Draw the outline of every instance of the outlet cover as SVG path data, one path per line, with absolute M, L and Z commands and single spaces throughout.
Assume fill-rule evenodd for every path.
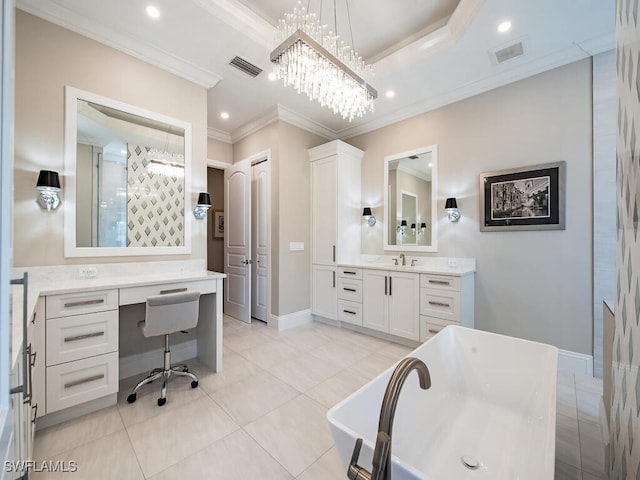
M 97 276 L 97 270 L 96 266 L 83 266 L 79 267 L 79 277 L 82 278 L 93 278 Z
M 447 262 L 448 267 L 458 267 L 459 265 L 458 260 L 455 258 L 449 258 L 448 257 Z

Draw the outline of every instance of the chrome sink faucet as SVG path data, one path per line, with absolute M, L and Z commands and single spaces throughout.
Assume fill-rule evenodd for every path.
M 406 254 L 402 253 L 398 255 L 400 256 L 399 257 L 402 261 L 402 266 L 405 266 L 406 264 L 405 255 Z
M 391 480 L 391 441 L 393 422 L 399 396 L 405 380 L 412 370 L 416 370 L 420 386 L 424 390 L 430 388 L 431 382 L 429 370 L 422 360 L 412 357 L 407 357 L 400 361 L 389 380 L 382 403 L 377 436 L 372 461 L 372 473 L 357 465 L 357 463 L 363 440 L 358 438 L 355 445 L 347 475 L 350 480 Z

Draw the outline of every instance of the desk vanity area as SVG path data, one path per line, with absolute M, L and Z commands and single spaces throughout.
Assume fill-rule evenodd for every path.
M 30 400 L 23 411 L 22 422 L 25 432 L 25 452 L 29 452 L 35 425 L 42 428 L 115 404 L 120 379 L 145 372 L 161 363 L 162 350 L 156 349 L 141 355 L 123 356 L 122 345 L 138 334 L 136 324 L 144 318 L 144 308 L 129 310 L 131 306 L 144 305 L 148 296 L 187 291 L 200 291 L 199 321 L 191 340 L 175 345 L 185 358 L 175 358 L 179 361 L 197 356 L 199 361 L 215 372 L 222 371 L 222 295 L 224 274 L 207 271 L 202 260 L 111 264 L 97 265 L 95 278 L 78 278 L 79 266 L 35 267 L 14 270 L 15 278 L 23 271 L 28 271 L 28 292 L 25 300 L 21 284 L 13 287 L 12 323 L 13 333 L 12 363 L 17 384 L 24 378 Z M 26 375 L 22 375 L 23 364 L 21 354 L 27 351 Z M 27 338 L 23 339 L 23 312 L 26 312 Z M 141 335 L 133 340 L 144 350 L 145 339 Z

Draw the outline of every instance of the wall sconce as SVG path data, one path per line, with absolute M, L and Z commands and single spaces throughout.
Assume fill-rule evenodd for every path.
M 37 200 L 40 206 L 48 211 L 55 209 L 59 206 L 61 202 L 58 194 L 61 190 L 58 173 L 54 171 L 44 170 L 40 170 L 36 186 L 36 188 L 41 192 Z
M 424 222 L 422 222 L 419 228 L 416 228 L 416 224 L 414 223 L 411 224 L 412 233 L 415 235 L 421 235 L 425 233 L 426 229 L 426 223 Z
M 404 235 L 407 227 L 407 222 L 406 220 L 402 220 L 400 226 L 397 227 L 397 233 L 401 235 Z
M 198 197 L 198 201 L 195 207 L 193 212 L 196 219 L 201 220 L 205 219 L 207 214 L 207 210 L 212 206 L 210 198 L 210 194 L 206 192 L 200 192 Z
M 451 222 L 456 222 L 460 220 L 461 215 L 458 209 L 456 197 L 451 197 L 446 199 L 445 206 L 445 210 L 447 211 L 449 220 Z
M 376 220 L 374 216 L 372 215 L 371 208 L 369 207 L 364 207 L 363 212 L 363 217 L 365 217 L 369 226 L 372 227 L 376 224 Z

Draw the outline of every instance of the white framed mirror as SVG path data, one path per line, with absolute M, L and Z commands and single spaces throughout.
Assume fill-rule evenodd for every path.
M 384 250 L 396 251 L 437 252 L 437 171 L 438 145 L 432 145 L 384 157 Z
M 191 210 L 190 192 L 192 139 L 191 124 L 105 97 L 66 86 L 65 96 L 64 189 L 64 257 L 85 257 L 191 254 L 191 220 L 188 215 Z

